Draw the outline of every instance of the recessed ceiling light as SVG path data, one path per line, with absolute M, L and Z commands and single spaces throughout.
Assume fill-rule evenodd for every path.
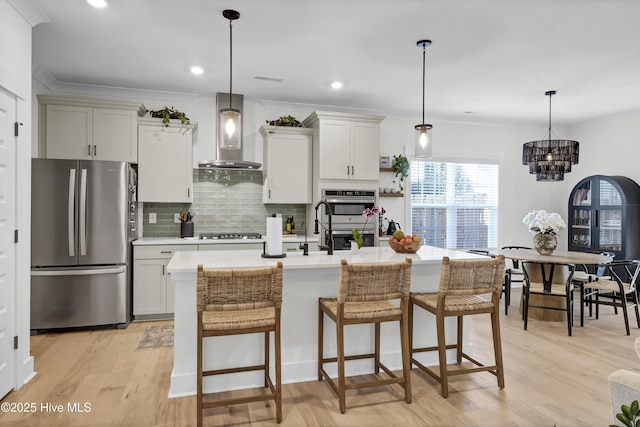
M 202 74 L 204 71 L 202 67 L 198 66 L 192 66 L 190 69 L 190 70 L 193 74 L 198 75 Z
M 104 0 L 87 0 L 88 3 L 94 7 L 99 8 L 103 8 L 107 6 L 107 2 Z
M 331 82 L 331 87 L 335 89 L 338 89 L 342 88 L 343 84 L 342 82 L 336 81 L 332 83 Z

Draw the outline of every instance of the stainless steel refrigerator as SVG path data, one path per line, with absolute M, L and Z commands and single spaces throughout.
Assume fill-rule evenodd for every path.
M 131 318 L 132 254 L 132 241 L 137 237 L 136 174 L 133 165 L 123 162 L 78 160 L 32 159 L 31 226 L 31 330 L 109 325 L 127 326 Z

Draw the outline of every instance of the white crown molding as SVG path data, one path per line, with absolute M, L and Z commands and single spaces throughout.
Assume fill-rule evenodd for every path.
M 48 16 L 42 12 L 40 8 L 31 0 L 7 0 L 10 5 L 33 27 L 41 23 L 46 22 L 51 22 Z
M 85 95 L 90 97 L 117 98 L 133 99 L 140 98 L 150 100 L 159 100 L 163 101 L 169 99 L 179 102 L 193 102 L 200 95 L 193 93 L 188 93 L 148 90 L 140 89 L 93 85 L 61 82 L 56 79 L 43 67 L 34 63 L 32 73 L 33 77 L 50 91 L 59 94 L 64 94 Z

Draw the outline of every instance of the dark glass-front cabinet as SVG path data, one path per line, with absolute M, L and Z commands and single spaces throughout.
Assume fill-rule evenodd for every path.
M 591 252 L 610 252 L 614 254 L 616 259 L 633 259 L 640 258 L 640 186 L 630 179 L 622 176 L 614 176 L 594 175 L 584 179 L 577 184 L 572 191 L 569 200 L 569 219 L 568 223 L 569 237 L 569 250 Z

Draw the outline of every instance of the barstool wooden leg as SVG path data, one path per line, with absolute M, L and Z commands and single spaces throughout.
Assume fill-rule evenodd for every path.
M 447 369 L 446 346 L 445 333 L 444 320 L 444 316 L 436 316 L 436 320 L 438 343 L 439 365 L 440 375 L 441 389 L 441 393 L 444 398 L 448 397 L 448 386 Z
M 375 349 L 374 358 L 374 372 L 379 375 L 380 369 L 380 322 L 375 322 L 374 333 L 375 334 L 374 341 Z
M 492 334 L 493 337 L 494 355 L 497 368 L 497 380 L 499 388 L 504 388 L 504 374 L 502 354 L 501 339 L 499 316 L 499 314 L 497 307 L 494 312 L 491 312 Z
M 197 351 L 197 417 L 197 427 L 202 427 L 203 423 L 203 407 L 202 372 L 203 359 L 202 352 L 203 348 L 202 341 L 203 337 L 202 328 L 202 314 L 200 311 L 198 314 Z
M 457 320 L 457 335 L 456 352 L 457 350 L 456 359 L 458 364 L 462 364 L 462 346 L 463 338 L 462 340 L 463 334 L 463 317 L 458 315 Z
M 269 386 L 268 381 L 270 361 L 270 332 L 264 332 L 264 347 L 265 351 L 264 358 L 264 387 L 266 388 Z
M 323 323 L 324 315 L 321 306 L 322 299 L 319 297 L 318 304 L 318 381 L 322 381 L 322 376 L 323 354 Z
M 275 368 L 276 374 L 276 415 L 277 421 L 279 424 L 282 420 L 282 392 L 281 369 L 281 337 L 280 318 L 280 314 L 278 311 L 276 321 L 276 329 L 274 334 L 275 344 L 275 352 L 276 364 Z
M 411 390 L 411 358 L 409 342 L 409 327 L 408 302 L 404 302 L 403 313 L 400 323 L 401 341 L 401 349 L 404 381 L 405 397 L 406 403 L 411 403 L 412 399 Z
M 346 401 L 345 378 L 345 369 L 344 346 L 344 326 L 338 317 L 336 324 L 337 347 L 338 386 L 340 411 L 343 415 L 346 411 Z

